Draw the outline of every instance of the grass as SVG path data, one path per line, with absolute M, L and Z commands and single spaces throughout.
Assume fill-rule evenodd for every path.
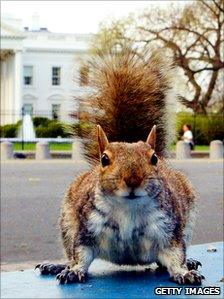
M 207 145 L 196 145 L 195 148 L 196 151 L 209 151 L 209 146 Z
M 50 143 L 50 150 L 55 151 L 70 151 L 72 148 L 72 144 L 70 143 Z M 35 151 L 36 145 L 36 144 L 32 142 L 30 143 L 24 143 L 24 147 L 23 149 L 26 150 L 31 151 Z M 21 142 L 15 142 L 13 145 L 14 152 L 15 151 L 22 150 L 22 144 Z
M 72 144 L 70 143 L 50 143 L 50 150 L 55 151 L 70 151 L 72 148 Z M 24 143 L 24 150 L 33 151 L 35 151 L 36 145 L 35 143 Z M 197 151 L 209 151 L 209 146 L 207 145 L 196 145 L 194 150 Z M 14 151 L 22 150 L 22 143 L 20 142 L 16 142 L 15 144 L 14 142 L 14 148 L 13 146 Z M 175 151 L 176 145 L 173 145 L 169 148 L 173 151 Z

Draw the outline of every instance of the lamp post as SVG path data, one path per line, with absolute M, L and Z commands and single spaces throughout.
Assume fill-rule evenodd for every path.
M 194 110 L 193 114 L 194 112 L 193 117 L 193 141 L 194 139 L 195 140 L 195 136 L 196 128 L 196 114 Z M 194 142 L 195 145 L 195 141 Z
M 25 115 L 24 107 L 22 107 L 22 150 L 24 150 L 24 131 L 23 133 L 24 129 L 24 125 L 23 127 L 24 121 L 24 113 Z

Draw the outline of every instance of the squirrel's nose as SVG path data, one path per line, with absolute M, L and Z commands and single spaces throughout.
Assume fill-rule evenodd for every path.
M 124 178 L 124 180 L 126 184 L 126 186 L 132 189 L 132 190 L 140 186 L 142 181 L 143 180 L 139 177 L 135 176 L 132 176 Z

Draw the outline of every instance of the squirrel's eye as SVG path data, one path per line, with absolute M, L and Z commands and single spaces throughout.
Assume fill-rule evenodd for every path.
M 156 165 L 158 161 L 158 156 L 157 158 L 156 154 L 153 154 L 151 157 L 151 163 L 152 165 Z
M 104 167 L 110 164 L 110 161 L 108 155 L 104 153 L 101 158 L 101 162 L 103 167 Z

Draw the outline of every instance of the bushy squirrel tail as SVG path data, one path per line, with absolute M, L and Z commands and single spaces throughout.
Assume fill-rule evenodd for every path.
M 166 156 L 169 142 L 172 138 L 173 132 L 173 119 L 175 110 L 172 106 L 177 102 L 174 85 L 174 66 L 164 58 L 161 54 L 145 55 L 141 56 L 130 51 L 126 51 L 123 53 L 106 55 L 108 56 L 99 55 L 90 61 L 90 80 L 89 82 L 92 93 L 80 101 L 81 105 L 79 116 L 79 123 L 75 130 L 75 135 L 81 137 L 84 147 L 85 156 L 92 162 L 99 159 L 98 148 L 96 137 L 95 128 L 98 123 L 101 126 L 107 135 L 110 142 L 118 141 L 129 142 L 145 141 L 154 124 L 157 126 L 156 152 L 158 156 Z

